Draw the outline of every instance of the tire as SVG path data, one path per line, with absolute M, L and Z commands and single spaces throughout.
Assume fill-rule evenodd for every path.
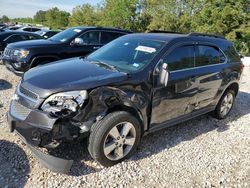
M 233 106 L 235 99 L 235 94 L 234 90 L 229 89 L 225 91 L 216 107 L 215 111 L 214 112 L 214 117 L 218 119 L 225 119 L 227 117 L 231 110 Z M 229 102 L 229 97 L 228 100 L 225 98 L 231 96 L 231 102 Z M 225 106 L 225 102 L 228 101 L 226 108 Z M 223 107 L 224 109 L 224 110 L 222 109 Z M 227 111 L 224 111 L 225 110 Z
M 135 150 L 140 143 L 141 135 L 141 127 L 139 121 L 133 116 L 129 113 L 124 111 L 118 111 L 109 114 L 100 121 L 92 126 L 92 129 L 89 138 L 88 150 L 93 159 L 102 165 L 106 167 L 114 165 L 122 161 L 130 156 Z M 123 150 L 123 152 L 120 151 Z

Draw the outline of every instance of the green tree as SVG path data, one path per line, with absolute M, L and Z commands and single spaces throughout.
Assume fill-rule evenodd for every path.
M 40 10 L 38 11 L 37 11 L 33 18 L 35 22 L 40 23 L 41 23 L 41 24 L 46 22 L 45 14 L 46 16 L 46 11 Z
M 5 15 L 3 15 L 1 19 L 3 23 L 6 23 L 10 21 L 10 19 Z
M 197 1 L 191 0 L 148 0 L 147 12 L 151 17 L 151 21 L 149 25 L 148 26 L 148 30 L 163 30 L 181 32 L 188 32 L 192 30 L 192 26 L 191 26 L 194 14 L 197 12 L 199 12 L 202 7 L 202 0 L 195 0 Z
M 69 19 L 70 15 L 69 13 L 65 11 L 60 11 L 57 7 L 53 7 L 55 8 L 52 8 L 47 11 L 46 12 L 45 17 L 46 21 L 46 25 L 54 29 L 63 28 L 65 28 L 69 23 Z
M 250 36 L 250 5 L 249 0 L 205 0 L 205 5 L 200 12 L 194 15 L 194 19 L 192 23 L 192 27 L 193 27 L 195 31 L 209 33 L 219 34 L 224 36 L 235 43 L 237 48 L 241 53 L 245 54 L 249 53 L 250 49 L 250 42 L 249 44 Z
M 102 8 L 102 13 L 101 18 L 100 25 L 106 26 L 117 27 L 121 28 L 128 29 L 135 31 L 137 30 L 139 20 L 138 20 L 141 13 L 138 10 L 139 0 L 106 0 Z
M 100 17 L 98 16 L 98 12 L 97 8 L 94 7 L 89 4 L 83 4 L 82 6 L 78 6 L 73 9 L 72 14 L 69 20 L 69 25 L 72 26 L 82 25 L 91 26 L 96 26 L 98 23 Z

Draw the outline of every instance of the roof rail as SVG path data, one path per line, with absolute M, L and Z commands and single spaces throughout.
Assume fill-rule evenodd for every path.
M 186 34 L 184 33 L 172 31 L 168 31 L 158 30 L 151 30 L 147 32 L 150 33 L 167 33 L 180 34 Z
M 211 37 L 223 39 L 227 39 L 224 37 L 219 35 L 209 34 L 194 32 L 189 33 L 187 36 L 198 36 L 199 37 L 200 36 Z

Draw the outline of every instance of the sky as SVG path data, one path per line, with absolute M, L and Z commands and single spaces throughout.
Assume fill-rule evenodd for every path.
M 63 10 L 67 11 L 71 13 L 72 10 L 75 6 L 85 4 L 83 3 L 88 3 L 92 5 L 95 5 L 102 2 L 102 0 L 0 0 L 0 18 L 4 15 L 8 16 L 9 18 L 26 17 L 33 17 L 37 11 L 42 10 L 47 10 L 51 8 L 56 6 L 57 7 L 61 10 Z

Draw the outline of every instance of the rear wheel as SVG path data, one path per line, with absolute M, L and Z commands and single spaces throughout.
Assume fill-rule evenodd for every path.
M 233 106 L 235 99 L 235 93 L 234 91 L 229 89 L 229 90 L 226 91 L 222 96 L 214 112 L 215 117 L 218 119 L 222 119 L 226 118 L 229 113 L 231 110 Z
M 127 112 L 120 111 L 118 112 L 114 112 L 108 115 L 102 120 L 93 126 L 92 131 L 89 138 L 89 144 L 88 149 L 92 157 L 102 165 L 105 166 L 111 166 L 122 161 L 130 156 L 139 144 L 141 135 L 140 123 L 136 118 Z

